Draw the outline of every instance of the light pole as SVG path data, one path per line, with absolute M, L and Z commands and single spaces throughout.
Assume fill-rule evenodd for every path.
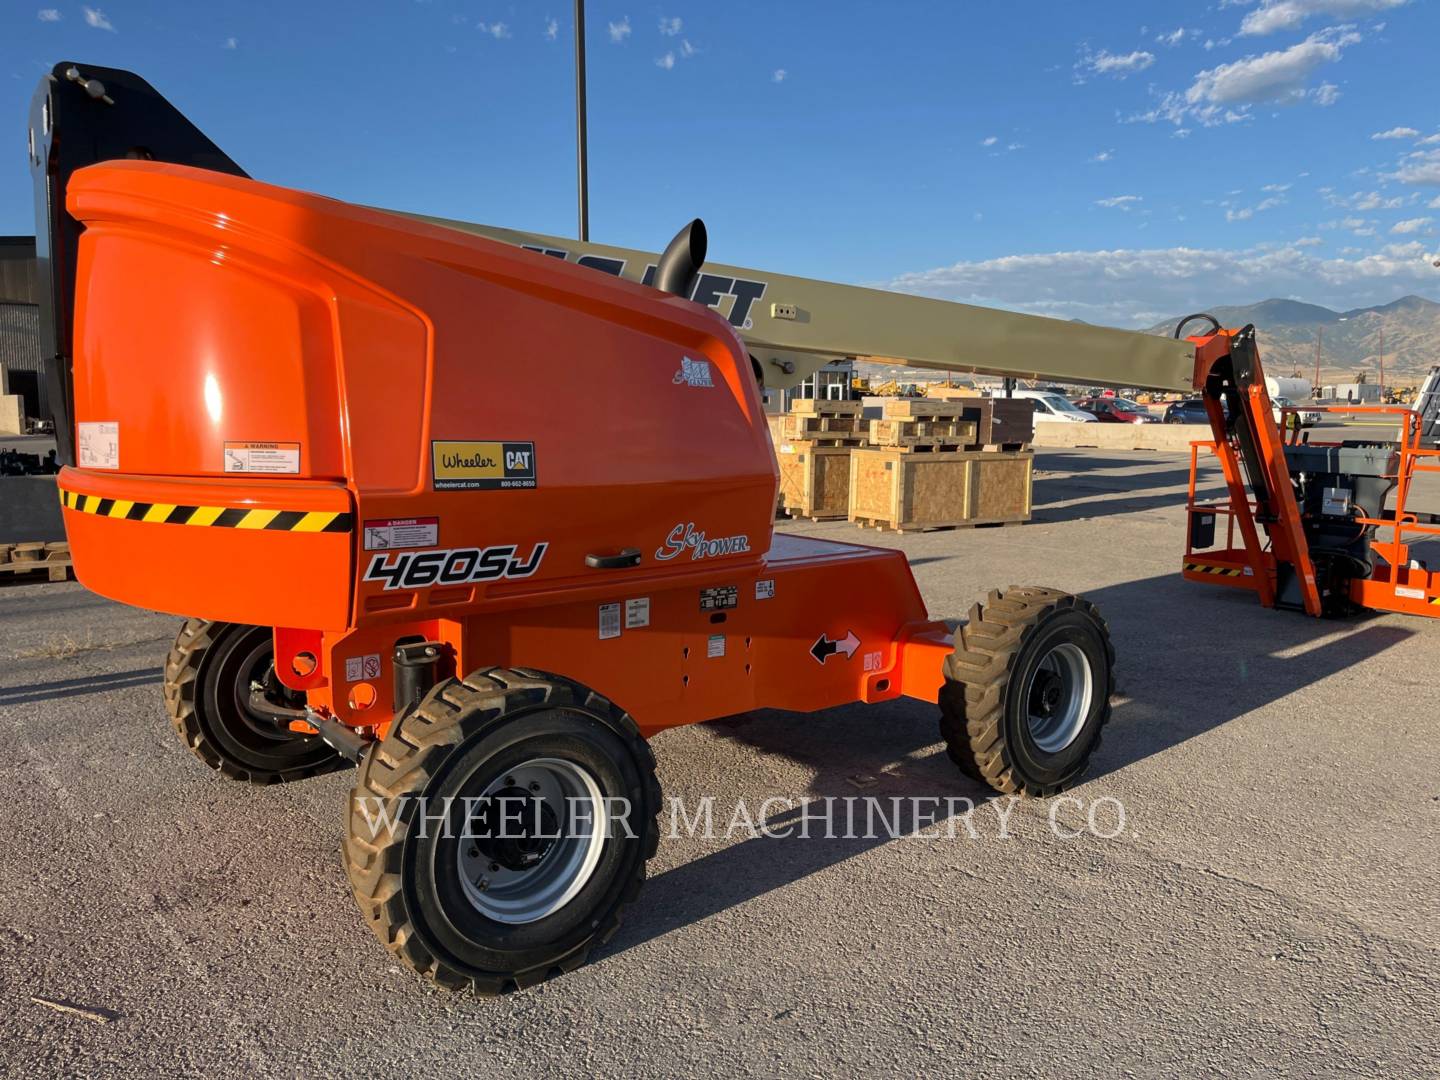
M 585 35 L 584 0 L 574 0 L 574 38 L 575 58 L 578 214 L 578 237 L 581 242 L 589 242 L 588 204 L 587 104 L 586 95 Z

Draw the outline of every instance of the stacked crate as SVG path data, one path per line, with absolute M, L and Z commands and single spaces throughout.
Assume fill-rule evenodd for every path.
M 792 404 L 790 413 L 779 418 L 779 435 L 775 440 L 780 477 L 780 505 L 791 515 L 817 521 L 846 519 L 848 511 L 851 453 L 868 442 L 867 422 L 862 418 L 862 404 L 856 401 L 797 399 Z
M 903 531 L 1024 522 L 1031 516 L 1033 407 L 1027 399 L 971 399 L 946 400 L 900 400 L 885 403 L 883 418 L 869 421 L 870 448 L 855 451 L 850 464 L 849 519 L 860 524 Z

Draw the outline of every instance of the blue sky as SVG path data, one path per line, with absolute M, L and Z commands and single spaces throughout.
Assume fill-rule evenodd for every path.
M 593 239 L 658 249 L 689 216 L 707 219 L 713 256 L 721 261 L 1117 325 L 1144 325 L 1183 310 L 1285 296 L 1347 309 L 1417 292 L 1440 300 L 1440 72 L 1440 16 L 1431 0 L 1222 0 L 1212 3 L 1067 2 L 708 3 L 588 0 Z M 129 68 L 146 76 L 256 178 L 357 201 L 567 235 L 574 232 L 572 31 L 569 0 L 350 0 L 6 3 L 0 38 L 0 109 L 17 133 L 38 76 L 60 58 Z M 0 234 L 34 231 L 22 138 L 0 167 Z

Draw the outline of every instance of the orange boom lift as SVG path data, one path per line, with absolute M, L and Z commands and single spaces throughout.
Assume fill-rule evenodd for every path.
M 615 931 L 656 849 L 661 795 L 646 738 L 666 728 L 767 707 L 803 711 L 906 696 L 940 703 L 940 730 L 958 767 L 1000 791 L 1045 796 L 1080 778 L 1111 711 L 1113 652 L 1101 616 L 1085 599 L 1038 586 L 993 591 L 954 634 L 929 616 L 901 552 L 773 534 L 777 475 L 752 359 L 729 321 L 691 300 L 705 255 L 703 225 L 682 229 L 642 284 L 480 236 L 254 181 L 145 82 L 128 72 L 61 64 L 40 83 L 29 124 L 46 298 L 41 317 L 63 470 L 58 479 L 76 569 L 85 586 L 113 599 L 186 617 L 165 667 L 165 700 L 179 735 L 204 762 L 238 779 L 271 784 L 358 764 L 344 851 L 360 911 L 390 952 L 440 984 L 497 993 L 573 968 Z M 1206 393 L 1244 547 L 1224 549 L 1210 564 L 1247 568 L 1266 602 L 1298 590 L 1314 614 L 1316 573 L 1265 403 L 1251 338 L 1217 331 L 1199 341 L 1194 385 Z M 1029 346 L 1050 333 L 1105 336 L 1012 316 Z M 1219 399 L 1262 423 L 1227 429 Z M 805 327 L 795 305 L 773 305 L 775 318 Z M 1255 503 L 1244 505 L 1240 460 L 1249 471 Z

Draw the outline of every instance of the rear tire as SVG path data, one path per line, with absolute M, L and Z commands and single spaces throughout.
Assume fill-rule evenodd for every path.
M 273 661 L 273 638 L 269 628 L 191 618 L 183 625 L 165 663 L 163 694 L 176 733 L 199 760 L 229 777 L 261 785 L 295 781 L 346 767 L 350 764 L 317 736 L 287 732 L 247 708 L 251 681 L 262 680 Z
M 991 592 L 984 603 L 973 605 L 968 623 L 957 631 L 954 651 L 945 661 L 946 684 L 940 693 L 941 731 L 951 757 L 964 773 L 1002 792 L 1047 797 L 1080 781 L 1110 716 L 1114 681 L 1114 653 L 1106 625 L 1094 605 L 1077 596 L 1044 587 L 1014 587 Z
M 609 940 L 643 883 L 647 861 L 657 852 L 660 794 L 653 755 L 631 718 L 608 700 L 569 680 L 526 670 L 482 669 L 461 681 L 447 679 L 367 753 L 351 795 L 345 854 L 354 896 L 375 935 L 392 954 L 442 987 L 495 995 L 534 984 L 583 964 L 593 948 Z M 510 812 L 495 799 L 514 799 L 520 814 L 497 818 Z M 526 820 L 544 826 L 527 833 Z

